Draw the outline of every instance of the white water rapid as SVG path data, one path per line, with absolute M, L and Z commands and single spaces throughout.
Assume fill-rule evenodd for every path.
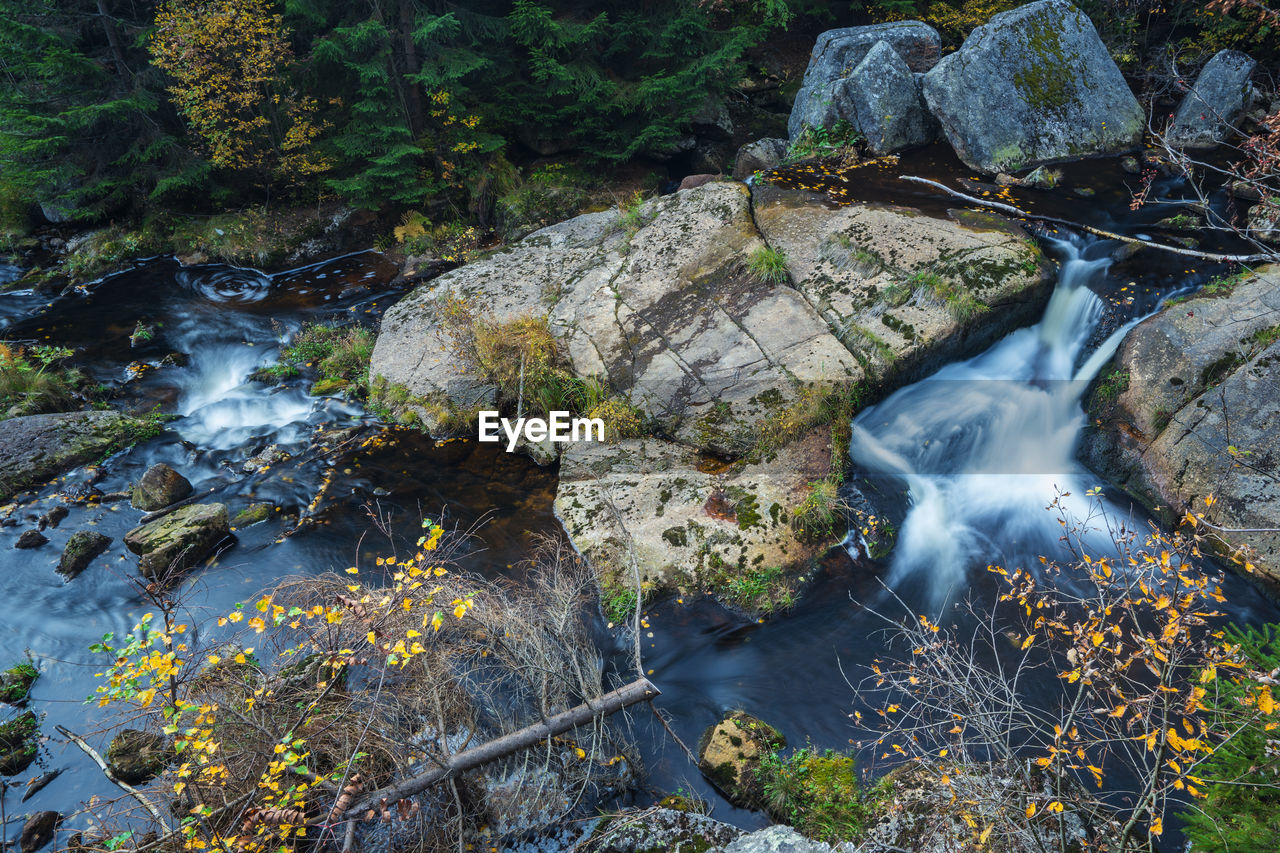
M 896 589 L 911 583 L 936 607 L 964 588 L 966 575 L 973 567 L 996 563 L 1025 565 L 1037 553 L 1051 554 L 1062 531 L 1054 514 L 1044 509 L 1059 489 L 1072 493 L 1063 503 L 1079 518 L 1085 513 L 1085 491 L 1101 482 L 1075 460 L 1077 442 L 1086 421 L 1080 397 L 1137 319 L 1121 327 L 1082 362 L 1082 352 L 1103 311 L 1104 303 L 1088 286 L 1106 274 L 1110 245 L 1073 237 L 1054 242 L 1062 259 L 1059 281 L 1039 324 L 1013 332 L 979 356 L 944 367 L 926 380 L 904 387 L 853 420 L 850 454 L 856 468 L 875 482 L 905 484 L 908 504 L 892 555 L 888 583 Z

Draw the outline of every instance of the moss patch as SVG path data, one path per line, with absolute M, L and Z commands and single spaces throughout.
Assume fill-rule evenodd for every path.
M 14 665 L 0 674 L 0 702 L 16 704 L 25 700 L 39 674 L 37 669 L 29 662 L 25 662 Z

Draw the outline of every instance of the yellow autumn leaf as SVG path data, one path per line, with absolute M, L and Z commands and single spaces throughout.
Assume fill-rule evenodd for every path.
M 1026 818 L 1031 818 L 1036 813 L 1037 809 L 1036 803 L 1032 802 L 1028 806 L 1025 812 Z

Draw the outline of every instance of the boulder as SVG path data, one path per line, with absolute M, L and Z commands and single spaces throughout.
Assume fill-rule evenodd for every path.
M 936 219 L 906 208 L 863 205 L 834 207 L 816 203 L 809 193 L 770 186 L 753 187 L 755 219 L 770 245 L 786 254 L 795 288 L 811 303 L 863 367 L 877 395 L 922 376 L 948 362 L 980 352 L 1013 328 L 1038 318 L 1052 291 L 1052 278 L 1046 274 L 1040 250 L 1018 226 L 998 216 L 969 212 L 953 213 L 951 219 Z
M 718 853 L 724 846 L 742 835 L 742 830 L 702 814 L 678 796 L 668 796 L 661 800 L 658 807 L 622 810 L 612 816 L 611 821 L 600 821 L 588 842 L 575 849 L 606 851 L 610 853 L 643 853 L 649 851 L 702 851 L 706 853 Z
M 941 123 L 943 132 L 960 159 L 975 170 L 991 173 L 1018 171 L 1041 163 L 1125 151 L 1138 145 L 1145 127 L 1144 113 L 1087 16 L 1066 0 L 1040 0 L 993 16 L 988 24 L 975 29 L 956 52 L 946 56 L 924 76 L 923 93 L 928 106 Z
M 61 820 L 61 814 L 56 811 L 42 811 L 34 814 L 27 820 L 21 831 L 19 839 L 19 848 L 22 853 L 33 853 L 46 845 L 53 840 L 57 828 Z
M 167 464 L 157 463 L 149 467 L 132 489 L 131 506 L 149 512 L 161 509 L 184 499 L 192 493 L 192 485 L 187 479 Z
M 724 853 L 835 853 L 839 850 L 848 850 L 845 845 L 833 846 L 824 842 L 807 838 L 790 826 L 776 825 L 742 835 L 724 847 Z
M 33 712 L 27 711 L 17 717 L 0 724 L 0 776 L 12 776 L 23 772 L 35 759 L 38 749 L 39 728 L 37 718 Z
M 736 180 L 745 180 L 758 172 L 770 170 L 778 166 L 786 156 L 788 147 L 787 140 L 776 138 L 764 138 L 745 144 L 738 150 L 732 174 Z
M 827 127 L 842 117 L 852 122 L 853 111 L 844 98 L 847 90 L 839 85 L 880 41 L 886 42 L 904 61 L 913 73 L 928 71 L 937 63 L 941 54 L 941 39 L 936 30 L 921 21 L 903 21 L 867 26 L 836 29 L 823 32 L 817 39 L 788 121 L 788 134 L 793 141 L 807 127 Z
M 56 570 L 70 579 L 76 577 L 87 568 L 90 563 L 108 549 L 112 540 L 99 532 L 81 530 L 72 534 L 63 551 Z
M 90 411 L 23 416 L 6 419 L 0 431 L 0 500 L 7 500 L 20 490 L 40 485 L 61 474 L 83 464 L 97 460 L 125 446 L 141 423 L 118 412 Z
M 1149 507 L 1165 507 L 1166 520 L 1176 520 L 1192 509 L 1221 527 L 1254 530 L 1280 528 L 1280 483 L 1273 473 L 1280 469 L 1280 389 L 1274 380 L 1280 360 L 1280 265 L 1263 267 L 1232 287 L 1230 281 L 1168 308 L 1135 327 L 1124 340 L 1091 403 L 1091 419 L 1098 426 L 1084 446 L 1086 462 Z M 1253 566 L 1273 583 L 1280 583 L 1280 533 L 1223 534 L 1232 545 L 1248 545 L 1254 550 Z M 1211 494 L 1216 500 L 1206 511 L 1205 498 Z
M 1201 71 L 1183 99 L 1168 128 L 1166 139 L 1173 146 L 1183 148 L 1210 148 L 1221 142 L 1234 132 L 1234 127 L 1248 107 L 1252 93 L 1251 77 L 1257 63 L 1246 54 L 1225 48 L 1214 55 Z
M 227 506 L 220 503 L 186 505 L 156 520 L 133 529 L 125 535 L 124 541 L 129 550 L 140 556 L 139 571 L 148 580 L 164 579 L 171 574 L 177 574 L 197 564 L 221 541 L 229 535 L 230 530 Z
M 125 729 L 115 736 L 110 743 L 106 755 L 106 760 L 112 771 L 125 783 L 137 786 L 145 783 L 161 773 L 172 753 L 165 737 L 158 733 L 134 729 Z
M 701 771 L 733 804 L 741 807 L 757 809 L 762 806 L 763 788 L 756 774 L 762 759 L 785 746 L 787 742 L 778 731 L 766 723 L 742 711 L 733 711 L 703 733 L 698 746 L 698 766 Z
M 936 134 L 936 123 L 923 100 L 920 83 L 906 63 L 886 41 L 878 41 L 841 84 L 854 115 L 851 123 L 863 136 L 869 149 L 875 154 L 885 154 L 930 143 Z
M 805 499 L 809 483 L 825 475 L 830 463 L 830 444 L 817 433 L 783 448 L 770 461 L 737 466 L 719 474 L 703 471 L 697 452 L 657 438 L 634 439 L 612 444 L 582 442 L 568 446 L 562 456 L 554 510 L 577 550 L 587 557 L 605 585 L 633 586 L 628 550 L 633 555 L 643 583 L 659 587 L 675 584 L 717 587 L 750 567 L 796 566 L 818 556 L 817 546 L 798 541 L 789 524 L 792 510 Z
M 45 544 L 49 541 L 39 530 L 33 529 L 28 529 L 20 535 L 14 547 L 20 549 L 32 549 L 37 548 Z
M 498 390 L 460 359 L 444 313 L 451 299 L 485 312 L 489 324 L 544 317 L 570 369 L 578 377 L 598 377 L 682 444 L 737 456 L 754 444 L 761 424 L 814 383 L 851 385 L 863 376 L 860 368 L 802 296 L 784 283 L 765 282 L 750 273 L 747 259 L 765 246 L 752 220 L 749 190 L 740 183 L 716 182 L 649 201 L 630 213 L 615 210 L 579 216 L 537 232 L 507 248 L 444 275 L 411 293 L 386 312 L 369 367 L 378 398 L 392 411 L 412 414 L 436 436 L 473 430 L 475 409 L 493 409 Z

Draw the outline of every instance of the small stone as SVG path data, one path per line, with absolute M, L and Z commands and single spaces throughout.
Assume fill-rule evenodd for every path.
M 1003 172 L 996 175 L 995 181 L 997 185 L 1004 187 L 1011 186 L 1016 186 L 1021 183 L 1019 179 L 1012 175 Z
M 766 171 L 778 167 L 786 156 L 788 145 L 786 140 L 778 138 L 764 138 L 743 145 L 737 152 L 732 176 L 738 180 L 745 180 L 758 172 Z
M 53 838 L 57 827 L 61 820 L 61 815 L 56 811 L 41 811 L 33 815 L 23 827 L 19 841 L 19 847 L 22 853 L 33 853 L 48 844 Z
M 38 528 L 42 530 L 47 527 L 52 528 L 57 528 L 60 523 L 69 513 L 68 507 L 61 505 L 57 505 L 52 508 L 41 517 L 38 523 Z
M 15 548 L 22 549 L 32 549 L 37 548 L 45 544 L 49 541 L 39 530 L 33 529 L 28 529 L 21 534 L 15 544 Z
M 1054 169 L 1050 169 L 1043 166 L 1036 168 L 1022 179 L 1021 184 L 1028 187 L 1047 190 L 1056 188 L 1062 177 L 1062 171 Z
M 96 558 L 108 549 L 112 540 L 103 534 L 91 531 L 78 531 L 72 535 L 64 549 L 58 565 L 57 571 L 70 579 L 79 575 Z
M 1126 156 L 1120 160 L 1121 169 L 1125 172 L 1133 175 L 1140 174 L 1142 170 L 1142 166 L 1138 159 L 1132 156 Z
M 164 508 L 184 499 L 192 493 L 191 483 L 184 477 L 171 467 L 163 463 L 157 463 L 148 469 L 133 488 L 131 503 L 135 508 L 150 512 Z
M 231 525 L 235 528 L 243 528 L 267 520 L 275 510 L 274 505 L 269 503 L 255 503 L 237 513 L 231 521 Z
M 0 701 L 14 705 L 22 703 L 28 697 L 31 688 L 40 674 L 30 662 L 25 662 L 16 665 L 0 673 Z
M 720 176 L 713 174 L 696 174 L 687 176 L 680 183 L 679 190 L 693 189 L 715 181 Z

